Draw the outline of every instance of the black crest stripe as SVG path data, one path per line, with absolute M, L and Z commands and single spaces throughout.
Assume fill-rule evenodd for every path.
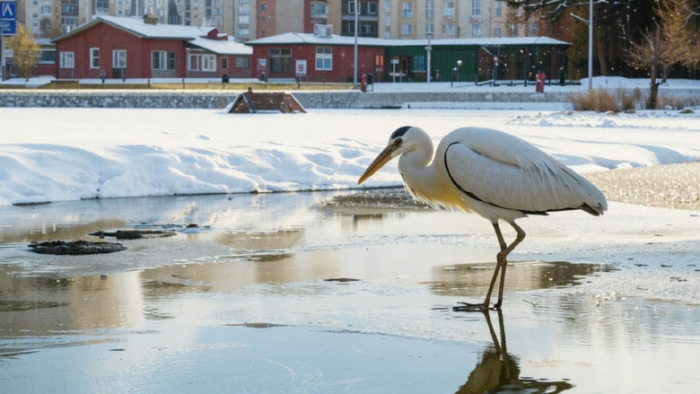
M 404 126 L 396 130 L 391 134 L 390 138 L 392 139 L 400 137 L 404 135 L 408 129 L 409 129 L 413 126 Z

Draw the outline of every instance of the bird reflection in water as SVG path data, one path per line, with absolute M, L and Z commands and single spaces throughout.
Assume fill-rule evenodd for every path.
M 520 378 L 519 358 L 509 354 L 507 350 L 505 329 L 503 316 L 501 310 L 497 310 L 500 335 L 500 341 L 497 336 L 492 323 L 489 311 L 484 312 L 493 344 L 486 347 L 481 355 L 481 359 L 469 376 L 466 382 L 457 390 L 458 394 L 493 393 L 544 393 L 551 394 L 560 393 L 573 387 L 569 382 L 562 381 L 539 380 L 532 378 Z

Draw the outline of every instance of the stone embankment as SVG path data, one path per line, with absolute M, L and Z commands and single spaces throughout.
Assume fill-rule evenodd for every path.
M 0 97 L 0 107 L 49 107 L 138 108 L 178 108 L 223 109 L 237 97 L 239 91 L 100 91 L 3 91 Z M 541 94 L 521 92 L 377 92 L 363 93 L 356 91 L 294 91 L 294 95 L 305 108 L 347 109 L 378 108 L 396 107 L 409 103 L 432 102 L 483 102 L 506 103 L 561 103 L 566 101 L 564 92 L 552 92 Z M 698 91 L 677 90 L 672 94 L 680 96 L 691 96 Z

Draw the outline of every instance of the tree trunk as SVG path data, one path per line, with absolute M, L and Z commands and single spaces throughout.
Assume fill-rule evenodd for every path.
M 603 38 L 601 28 L 594 28 L 594 47 L 598 59 L 600 71 L 600 76 L 607 76 L 609 73 L 608 64 L 606 54 L 606 42 Z
M 650 68 L 650 94 L 646 104 L 646 109 L 656 109 L 657 103 L 658 92 L 657 75 L 657 68 L 656 64 L 652 64 Z

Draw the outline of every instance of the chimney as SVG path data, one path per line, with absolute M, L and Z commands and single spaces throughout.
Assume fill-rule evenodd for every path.
M 144 23 L 154 25 L 156 25 L 158 21 L 158 18 L 155 14 L 150 13 L 143 15 L 143 17 Z

